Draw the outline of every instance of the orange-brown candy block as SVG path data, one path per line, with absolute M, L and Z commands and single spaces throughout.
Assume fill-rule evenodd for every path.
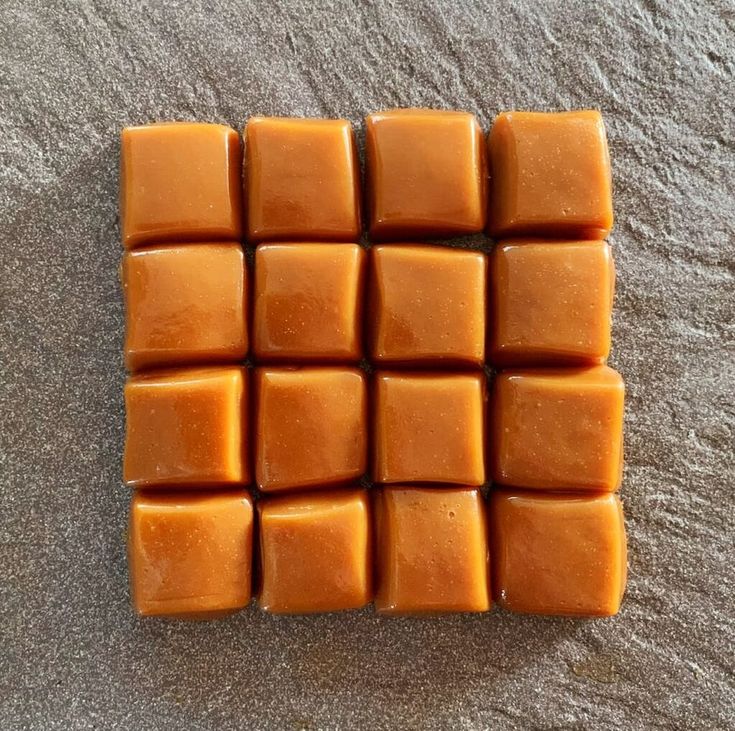
M 126 327 L 125 356 L 127 368 L 132 371 L 158 366 L 173 366 L 205 362 L 232 362 L 244 360 L 247 352 L 246 280 L 244 255 L 239 243 L 169 245 L 130 251 L 124 255 L 122 275 L 126 306 Z
M 464 112 L 421 109 L 400 109 L 368 115 L 366 119 L 366 157 L 371 238 L 382 240 L 428 237 L 445 237 L 474 233 L 483 230 L 486 219 L 486 162 L 481 130 L 474 115 Z
M 619 487 L 622 468 L 622 440 L 624 385 L 621 375 L 605 365 L 587 368 L 565 369 L 532 369 L 502 372 L 495 379 L 492 411 L 493 431 L 493 480 L 500 484 L 527 488 L 613 491 Z
M 130 515 L 128 547 L 131 590 L 134 607 L 142 616 L 163 615 L 186 618 L 207 619 L 231 612 L 247 605 L 251 597 L 253 510 L 251 497 L 244 490 L 218 493 L 175 493 L 137 492 L 133 498 Z
M 244 484 L 250 479 L 247 463 L 246 373 L 244 367 L 208 367 L 154 372 L 130 378 L 125 387 L 127 425 L 123 471 L 123 478 L 127 485 L 134 487 L 184 487 L 201 488 Z
M 367 451 L 367 388 L 362 370 L 349 368 L 261 368 L 256 371 L 256 431 L 255 476 L 259 488 L 266 492 L 291 489 L 299 489 L 347 483 L 357 479 L 366 471 Z
M 609 616 L 618 613 L 626 583 L 626 543 L 622 506 L 615 494 L 580 495 L 498 491 L 491 494 L 490 517 L 491 551 L 495 600 L 501 606 L 512 611 L 556 615 Z
M 124 128 L 121 139 L 120 210 L 123 243 L 128 249 L 152 242 L 229 240 L 239 240 L 242 234 L 241 149 L 238 133 L 225 125 L 199 123 L 166 123 Z
M 374 437 L 373 478 L 380 483 L 426 482 L 478 486 L 485 481 L 484 440 L 485 378 L 481 373 L 452 374 L 389 372 L 380 372 L 375 376 L 374 393 Z
M 611 313 L 614 284 L 614 266 L 609 246 L 603 241 L 569 242 L 509 242 L 494 247 L 491 256 L 490 355 L 493 364 L 501 367 L 535 365 L 579 365 L 605 362 L 610 350 Z
M 487 611 L 491 605 L 488 574 L 488 544 L 484 506 L 480 490 L 473 488 L 411 488 L 395 487 L 378 490 L 375 505 L 377 580 L 375 607 L 378 612 L 388 614 L 404 614 Z
M 371 253 L 369 346 L 371 359 L 380 363 L 418 363 L 437 366 L 455 364 L 481 365 L 484 359 L 485 345 L 486 280 L 487 259 L 483 253 L 443 247 L 400 245 L 380 245 L 372 248 Z
M 601 114 L 595 110 L 556 113 L 508 112 L 497 116 L 488 138 L 491 186 L 489 217 L 489 231 L 494 237 L 531 236 L 589 239 L 606 238 L 613 224 L 611 173 L 605 129 Z
M 245 165 L 248 239 L 254 242 L 284 240 L 358 241 L 361 231 L 359 175 L 359 164 L 351 124 L 345 120 L 276 118 L 252 117 L 245 128 Z
M 362 607 L 372 600 L 372 589 L 370 552 L 369 503 L 365 490 L 352 489 L 263 499 L 258 505 L 260 524 L 260 550 L 262 569 L 262 585 L 259 597 L 260 606 L 271 613 L 296 614 L 337 611 Z
M 276 361 L 358 361 L 362 356 L 361 307 L 365 251 L 356 244 L 325 244 L 291 243 L 287 244 L 263 244 L 257 248 L 255 256 L 255 292 L 253 334 L 253 349 L 257 359 Z

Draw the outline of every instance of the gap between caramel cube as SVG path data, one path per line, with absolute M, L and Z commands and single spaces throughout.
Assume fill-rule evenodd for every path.
M 188 244 L 138 249 L 124 253 L 122 269 L 122 280 L 126 306 L 125 358 L 128 369 L 132 371 L 163 366 L 177 366 L 200 363 L 235 362 L 244 360 L 248 347 L 246 303 L 247 299 L 247 283 L 244 253 L 238 243 Z
M 504 241 L 495 246 L 490 256 L 491 297 L 489 338 L 490 358 L 494 366 L 585 365 L 604 362 L 610 351 L 612 302 L 614 289 L 614 267 L 609 245 L 601 241 L 559 242 L 525 241 Z
M 499 373 L 495 378 L 492 402 L 493 441 L 492 446 L 493 481 L 501 485 L 533 489 L 613 491 L 619 487 L 622 470 L 624 385 L 621 375 L 607 366 L 595 366 L 587 368 L 511 370 Z
M 485 379 L 482 373 L 429 373 L 380 371 L 375 375 L 373 395 L 373 430 L 373 479 L 380 483 L 441 483 L 478 486 L 485 482 L 484 446 Z
M 262 583 L 258 599 L 261 607 L 269 613 L 298 614 L 335 611 L 360 608 L 372 600 L 371 535 L 369 519 L 369 503 L 366 490 L 350 489 L 327 492 L 308 493 L 291 496 L 267 497 L 258 503 L 260 527 L 260 547 Z
M 237 132 L 226 126 L 217 124 L 174 122 L 124 128 L 121 138 L 120 203 L 121 232 L 124 246 L 130 249 L 149 243 L 227 240 L 239 240 L 242 234 L 241 146 Z
M 371 265 L 369 291 L 369 323 L 368 330 L 369 354 L 372 361 L 381 364 L 415 364 L 438 367 L 453 365 L 479 366 L 483 363 L 485 352 L 485 328 L 487 259 L 481 252 L 430 246 L 389 244 L 374 246 L 371 250 Z
M 416 614 L 454 612 L 483 612 L 490 608 L 488 544 L 484 501 L 478 488 L 424 488 L 396 486 L 377 490 L 375 500 L 376 565 L 377 581 L 375 607 L 380 614 Z
M 490 532 L 492 539 L 491 553 L 493 568 L 494 598 L 499 605 L 511 611 L 555 615 L 608 616 L 618 613 L 626 583 L 626 541 L 622 507 L 619 498 L 613 494 L 548 494 L 532 492 L 500 490 L 492 493 L 490 503 Z
M 249 603 L 251 595 L 253 510 L 251 497 L 244 491 L 229 491 L 214 493 L 168 493 L 137 491 L 133 498 L 130 513 L 128 547 L 131 590 L 133 604 L 138 613 L 145 616 L 164 615 L 182 618 L 208 619 L 240 609 Z
M 362 296 L 366 252 L 356 244 L 322 243 L 279 243 L 258 245 L 255 255 L 255 282 L 253 332 L 253 352 L 259 361 L 287 361 L 358 362 L 362 355 Z
M 482 231 L 486 221 L 486 153 L 480 128 L 474 115 L 465 112 L 423 109 L 398 109 L 368 115 L 366 119 L 366 173 L 370 220 L 369 233 L 375 240 L 391 240 L 423 237 L 434 238 L 464 235 Z
M 351 124 L 345 120 L 252 117 L 245 127 L 245 192 L 247 203 L 247 221 L 248 239 L 253 242 L 272 241 L 334 241 L 357 242 L 361 234 L 359 162 Z
M 209 488 L 239 485 L 249 481 L 247 453 L 247 382 L 245 368 L 230 366 L 157 371 L 131 377 L 125 385 L 125 397 L 127 422 L 123 470 L 123 478 L 127 486 L 145 488 Z
M 506 112 L 497 116 L 488 137 L 490 181 L 489 233 L 496 238 L 523 236 L 558 237 L 577 239 L 605 239 L 613 225 L 612 188 L 609 155 L 604 123 L 598 110 L 550 113 L 530 112 Z
M 358 480 L 365 473 L 367 460 L 367 388 L 363 372 L 355 368 L 319 367 L 287 368 L 265 368 L 256 369 L 255 476 L 258 487 L 264 492 L 312 488 L 344 484 Z

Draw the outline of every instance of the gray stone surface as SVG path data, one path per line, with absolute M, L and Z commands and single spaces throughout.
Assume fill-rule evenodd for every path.
M 5 729 L 334 729 L 338 728 L 667 729 L 735 729 L 733 674 L 733 547 L 735 295 L 733 69 L 735 10 L 728 0 L 705 2 L 551 2 L 282 2 L 58 0 L 5 0 L 0 6 L 0 728 Z M 118 134 L 124 124 L 165 119 L 214 120 L 241 126 L 250 114 L 346 116 L 358 124 L 372 110 L 409 104 L 474 110 L 486 128 L 499 110 L 601 107 L 607 119 L 614 167 L 617 225 L 612 239 L 619 273 L 613 363 L 627 378 L 627 462 L 623 492 L 630 538 L 630 582 L 623 612 L 611 621 L 576 621 L 493 614 L 425 620 L 387 620 L 364 613 L 316 618 L 276 619 L 251 610 L 219 623 L 195 625 L 136 620 L 128 606 L 124 542 L 128 494 L 119 483 L 123 427 L 122 308 L 117 272 L 121 251 L 116 217 Z

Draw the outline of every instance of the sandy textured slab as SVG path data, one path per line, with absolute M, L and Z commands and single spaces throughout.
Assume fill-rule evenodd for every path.
M 733 557 L 735 242 L 734 229 L 733 10 L 730 2 L 504 2 L 482 9 L 470 2 L 320 3 L 320 10 L 305 2 L 154 2 L 77 1 L 74 11 L 42 10 L 62 3 L 5 0 L 0 9 L 0 725 L 4 729 L 332 729 L 336 728 L 593 729 L 723 729 L 733 727 Z M 369 614 L 297 619 L 270 618 L 252 610 L 217 624 L 195 625 L 136 621 L 128 607 L 124 537 L 128 495 L 119 485 L 122 436 L 122 307 L 118 281 L 117 136 L 122 125 L 161 119 L 201 119 L 241 125 L 250 114 L 346 116 L 357 123 L 370 111 L 401 104 L 474 110 L 486 128 L 498 110 L 600 107 L 607 118 L 614 165 L 618 223 L 612 238 L 619 273 L 613 361 L 629 382 L 624 496 L 630 535 L 630 585 L 622 615 L 610 621 L 549 620 L 501 614 L 416 621 L 379 619 Z

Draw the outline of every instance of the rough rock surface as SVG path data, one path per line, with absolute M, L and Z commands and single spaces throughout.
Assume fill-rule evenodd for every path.
M 0 10 L 0 728 L 11 729 L 334 729 L 338 728 L 669 729 L 735 729 L 733 563 L 735 293 L 733 65 L 735 11 L 730 0 L 703 2 L 630 1 L 350 2 L 183 0 L 152 2 L 5 0 Z M 136 620 L 128 606 L 124 539 L 128 494 L 119 484 L 123 430 L 122 305 L 118 281 L 117 166 L 119 129 L 125 124 L 164 119 L 214 120 L 241 126 L 250 114 L 346 116 L 359 125 L 367 111 L 410 104 L 474 110 L 486 128 L 499 110 L 600 107 L 606 116 L 614 165 L 617 225 L 612 237 L 618 270 L 613 364 L 625 374 L 628 387 L 624 496 L 630 540 L 630 583 L 622 614 L 608 622 L 516 617 L 497 611 L 485 616 L 416 620 L 379 619 L 369 612 L 316 618 L 276 619 L 251 610 L 219 623 L 197 625 Z

